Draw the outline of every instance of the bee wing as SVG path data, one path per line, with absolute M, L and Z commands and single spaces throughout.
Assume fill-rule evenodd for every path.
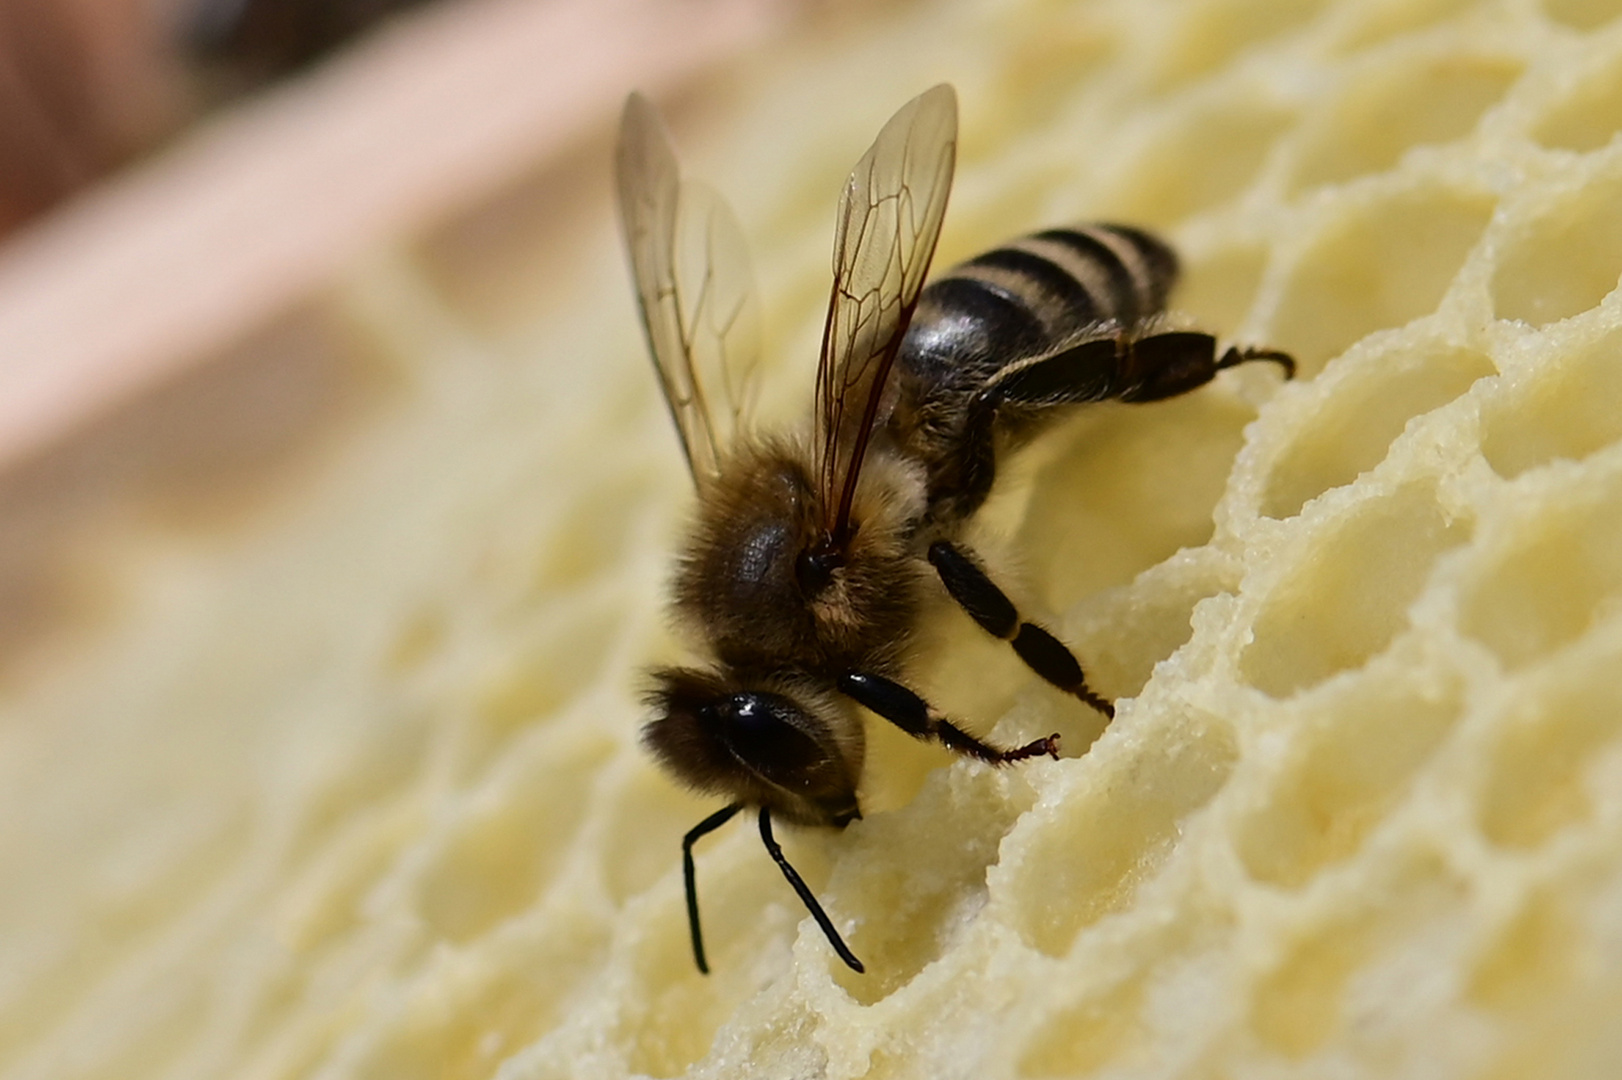
M 616 164 L 620 216 L 643 323 L 655 369 L 696 484 L 702 488 L 717 475 L 720 460 L 743 422 L 752 395 L 754 366 L 758 355 L 759 319 L 747 251 L 734 216 L 719 195 L 705 185 L 682 181 L 665 129 L 652 105 L 640 94 L 632 94 L 622 114 Z
M 911 317 L 937 241 L 955 166 L 957 107 L 953 87 L 942 83 L 907 103 L 887 123 L 849 177 L 839 207 L 834 246 L 834 280 L 817 377 L 817 438 L 820 489 L 829 537 L 837 548 L 847 541 L 852 500 L 870 436 L 881 418 L 888 376 Z

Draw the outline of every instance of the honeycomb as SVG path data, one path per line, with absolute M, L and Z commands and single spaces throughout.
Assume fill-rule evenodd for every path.
M 837 186 L 890 111 L 933 81 L 954 81 L 963 107 L 960 172 L 941 245 L 943 265 L 1032 227 L 1080 219 L 1128 219 L 1165 232 L 1188 264 L 1173 305 L 1193 323 L 1300 358 L 1294 383 L 1252 364 L 1170 403 L 1084 409 L 1026 452 L 984 515 L 977 541 L 1025 606 L 1061 631 L 1120 710 L 1110 725 L 1042 685 L 957 612 L 932 615 L 917 684 L 972 729 L 1010 743 L 1060 731 L 1066 755 L 994 771 L 871 723 L 864 819 L 843 831 L 781 830 L 783 844 L 870 972 L 844 969 L 744 824 L 706 839 L 698 859 L 713 975 L 699 976 L 688 955 L 679 837 L 715 806 L 677 789 L 637 747 L 642 670 L 684 656 L 661 611 L 667 557 L 691 491 L 643 354 L 608 198 L 606 129 L 565 180 L 543 180 L 364 259 L 308 305 L 300 347 L 351 358 L 363 401 L 292 466 L 244 482 L 225 512 L 151 483 L 110 542 L 76 564 L 84 618 L 68 646 L 7 679 L 0 739 L 0 1078 L 940 1078 L 1161 1077 L 1602 1078 L 1622 1069 L 1622 331 L 1622 4 L 1615 0 L 947 0 L 841 9 L 710 76 L 671 115 L 687 169 L 729 192 L 755 248 L 771 349 L 761 413 L 791 420 L 807 410 Z M 560 229 L 538 203 L 568 207 L 581 224 Z

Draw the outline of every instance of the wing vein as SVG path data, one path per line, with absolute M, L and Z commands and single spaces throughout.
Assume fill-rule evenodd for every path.
M 930 264 L 949 192 L 955 158 L 956 102 L 950 87 L 942 85 L 919 96 L 896 113 L 849 176 L 841 202 L 834 247 L 834 276 L 817 381 L 818 471 L 825 527 L 825 547 L 841 551 L 853 535 L 852 511 L 861 469 L 875 431 L 883 423 L 890 403 L 889 376 Z
M 746 422 L 744 412 L 758 351 L 758 313 L 746 251 L 734 217 L 719 196 L 703 185 L 681 180 L 673 151 L 655 111 L 645 98 L 632 94 L 623 112 L 616 162 L 620 215 L 645 335 L 662 394 L 676 426 L 695 484 L 702 489 L 716 478 L 722 460 Z M 724 417 L 712 413 L 710 389 L 718 386 L 728 405 Z

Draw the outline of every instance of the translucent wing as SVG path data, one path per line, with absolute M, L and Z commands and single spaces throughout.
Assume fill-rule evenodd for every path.
M 682 181 L 664 127 L 650 103 L 638 93 L 628 99 L 622 116 L 616 162 L 620 216 L 646 336 L 658 378 L 696 483 L 701 489 L 716 476 L 720 460 L 743 422 L 751 393 L 759 336 L 758 311 L 747 254 L 737 222 L 723 200 L 705 185 Z
M 869 439 L 881 416 L 889 374 L 933 255 L 953 176 L 956 142 L 956 97 L 950 85 L 941 84 L 910 101 L 892 117 L 850 175 L 839 207 L 834 246 L 834 284 L 826 323 L 817 384 L 817 439 L 820 492 L 826 517 L 827 542 L 839 550 L 849 540 L 851 503 Z

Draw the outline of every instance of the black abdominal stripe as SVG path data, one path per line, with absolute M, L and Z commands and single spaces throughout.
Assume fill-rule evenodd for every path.
M 1029 236 L 960 264 L 932 283 L 923 298 L 937 311 L 969 314 L 1014 355 L 1043 351 L 1098 323 L 1112 322 L 1127 328 L 1162 311 L 1179 268 L 1172 249 L 1140 230 L 1118 225 L 1097 224 L 1047 230 Z

